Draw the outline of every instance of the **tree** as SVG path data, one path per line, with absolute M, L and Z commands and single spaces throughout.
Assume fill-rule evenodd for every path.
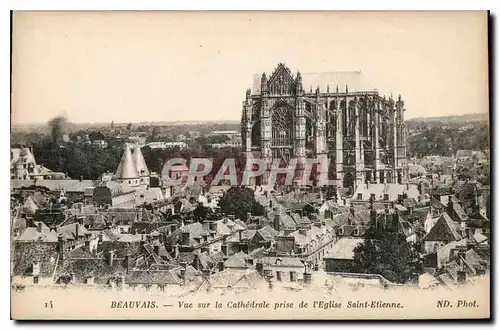
M 356 270 L 360 273 L 364 273 L 379 274 L 388 280 L 397 283 L 404 283 L 410 280 L 414 280 L 421 271 L 421 265 L 419 259 L 418 252 L 406 241 L 406 237 L 401 232 L 378 229 L 372 224 L 366 233 L 364 242 L 357 246 L 354 250 L 354 263 Z
M 264 207 L 255 200 L 254 193 L 251 189 L 244 187 L 231 187 L 221 198 L 219 201 L 219 205 L 222 213 L 229 215 L 235 215 L 235 217 L 243 220 L 247 220 L 247 213 L 251 213 L 253 215 L 264 215 Z

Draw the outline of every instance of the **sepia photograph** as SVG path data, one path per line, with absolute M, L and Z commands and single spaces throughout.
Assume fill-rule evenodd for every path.
M 10 250 L 11 319 L 18 320 L 386 320 L 490 319 L 491 193 L 489 35 L 489 11 L 13 11 L 11 17 Z

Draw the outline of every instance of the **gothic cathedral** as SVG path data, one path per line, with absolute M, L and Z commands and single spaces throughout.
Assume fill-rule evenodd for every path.
M 337 186 L 345 188 L 355 188 L 362 183 L 404 183 L 407 179 L 407 169 L 404 115 L 404 103 L 399 95 L 397 100 L 380 96 L 378 91 L 364 89 L 357 86 L 361 72 L 345 72 L 303 75 L 299 72 L 294 76 L 284 64 L 279 64 L 270 77 L 263 73 L 255 83 L 253 89 L 248 89 L 242 110 L 242 130 L 243 150 L 247 156 L 260 157 L 270 161 L 277 158 L 288 160 L 292 158 L 297 159 L 299 164 L 304 162 L 306 158 L 323 159 L 328 158 L 330 163 L 330 175 L 337 182 Z M 317 83 L 315 91 L 312 90 L 311 82 Z M 310 86 L 309 92 L 304 90 L 304 86 Z

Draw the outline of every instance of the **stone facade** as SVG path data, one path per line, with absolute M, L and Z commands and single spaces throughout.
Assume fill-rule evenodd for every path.
M 331 179 L 337 180 L 338 186 L 354 188 L 363 182 L 384 183 L 401 183 L 407 180 L 406 144 L 404 118 L 404 103 L 400 95 L 397 100 L 380 96 L 378 91 L 365 89 L 356 86 L 351 91 L 348 82 L 355 84 L 360 72 L 346 73 L 348 72 L 325 74 L 329 84 L 320 88 L 319 83 L 314 92 L 311 87 L 308 93 L 304 88 L 303 77 L 299 71 L 295 76 L 284 64 L 279 64 L 269 78 L 265 73 L 260 76 L 260 86 L 254 83 L 254 91 L 248 88 L 242 110 L 242 131 L 243 149 L 248 156 L 259 157 L 269 160 L 280 158 L 287 160 L 294 158 L 302 165 L 306 158 L 330 159 L 329 175 Z

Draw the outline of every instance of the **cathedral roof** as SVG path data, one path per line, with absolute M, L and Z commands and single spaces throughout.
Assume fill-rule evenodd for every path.
M 140 146 L 136 145 L 134 149 L 132 157 L 134 161 L 137 170 L 140 176 L 142 170 L 144 170 L 141 176 L 149 176 L 149 172 L 142 153 L 141 150 Z
M 326 92 L 329 87 L 331 93 L 335 92 L 337 86 L 340 93 L 344 93 L 347 85 L 349 93 L 350 92 L 373 91 L 373 88 L 368 88 L 365 85 L 364 77 L 361 71 L 340 71 L 336 72 L 308 73 L 301 73 L 303 89 L 307 93 L 311 91 L 315 91 L 318 86 L 322 93 Z M 261 74 L 255 74 L 253 78 L 253 83 L 251 91 L 253 95 L 260 95 L 261 87 Z
M 121 179 L 133 179 L 138 178 L 138 172 L 134 161 L 132 155 L 132 153 L 128 144 L 125 144 L 125 149 L 121 160 L 118 166 L 117 170 L 115 174 L 116 178 Z

